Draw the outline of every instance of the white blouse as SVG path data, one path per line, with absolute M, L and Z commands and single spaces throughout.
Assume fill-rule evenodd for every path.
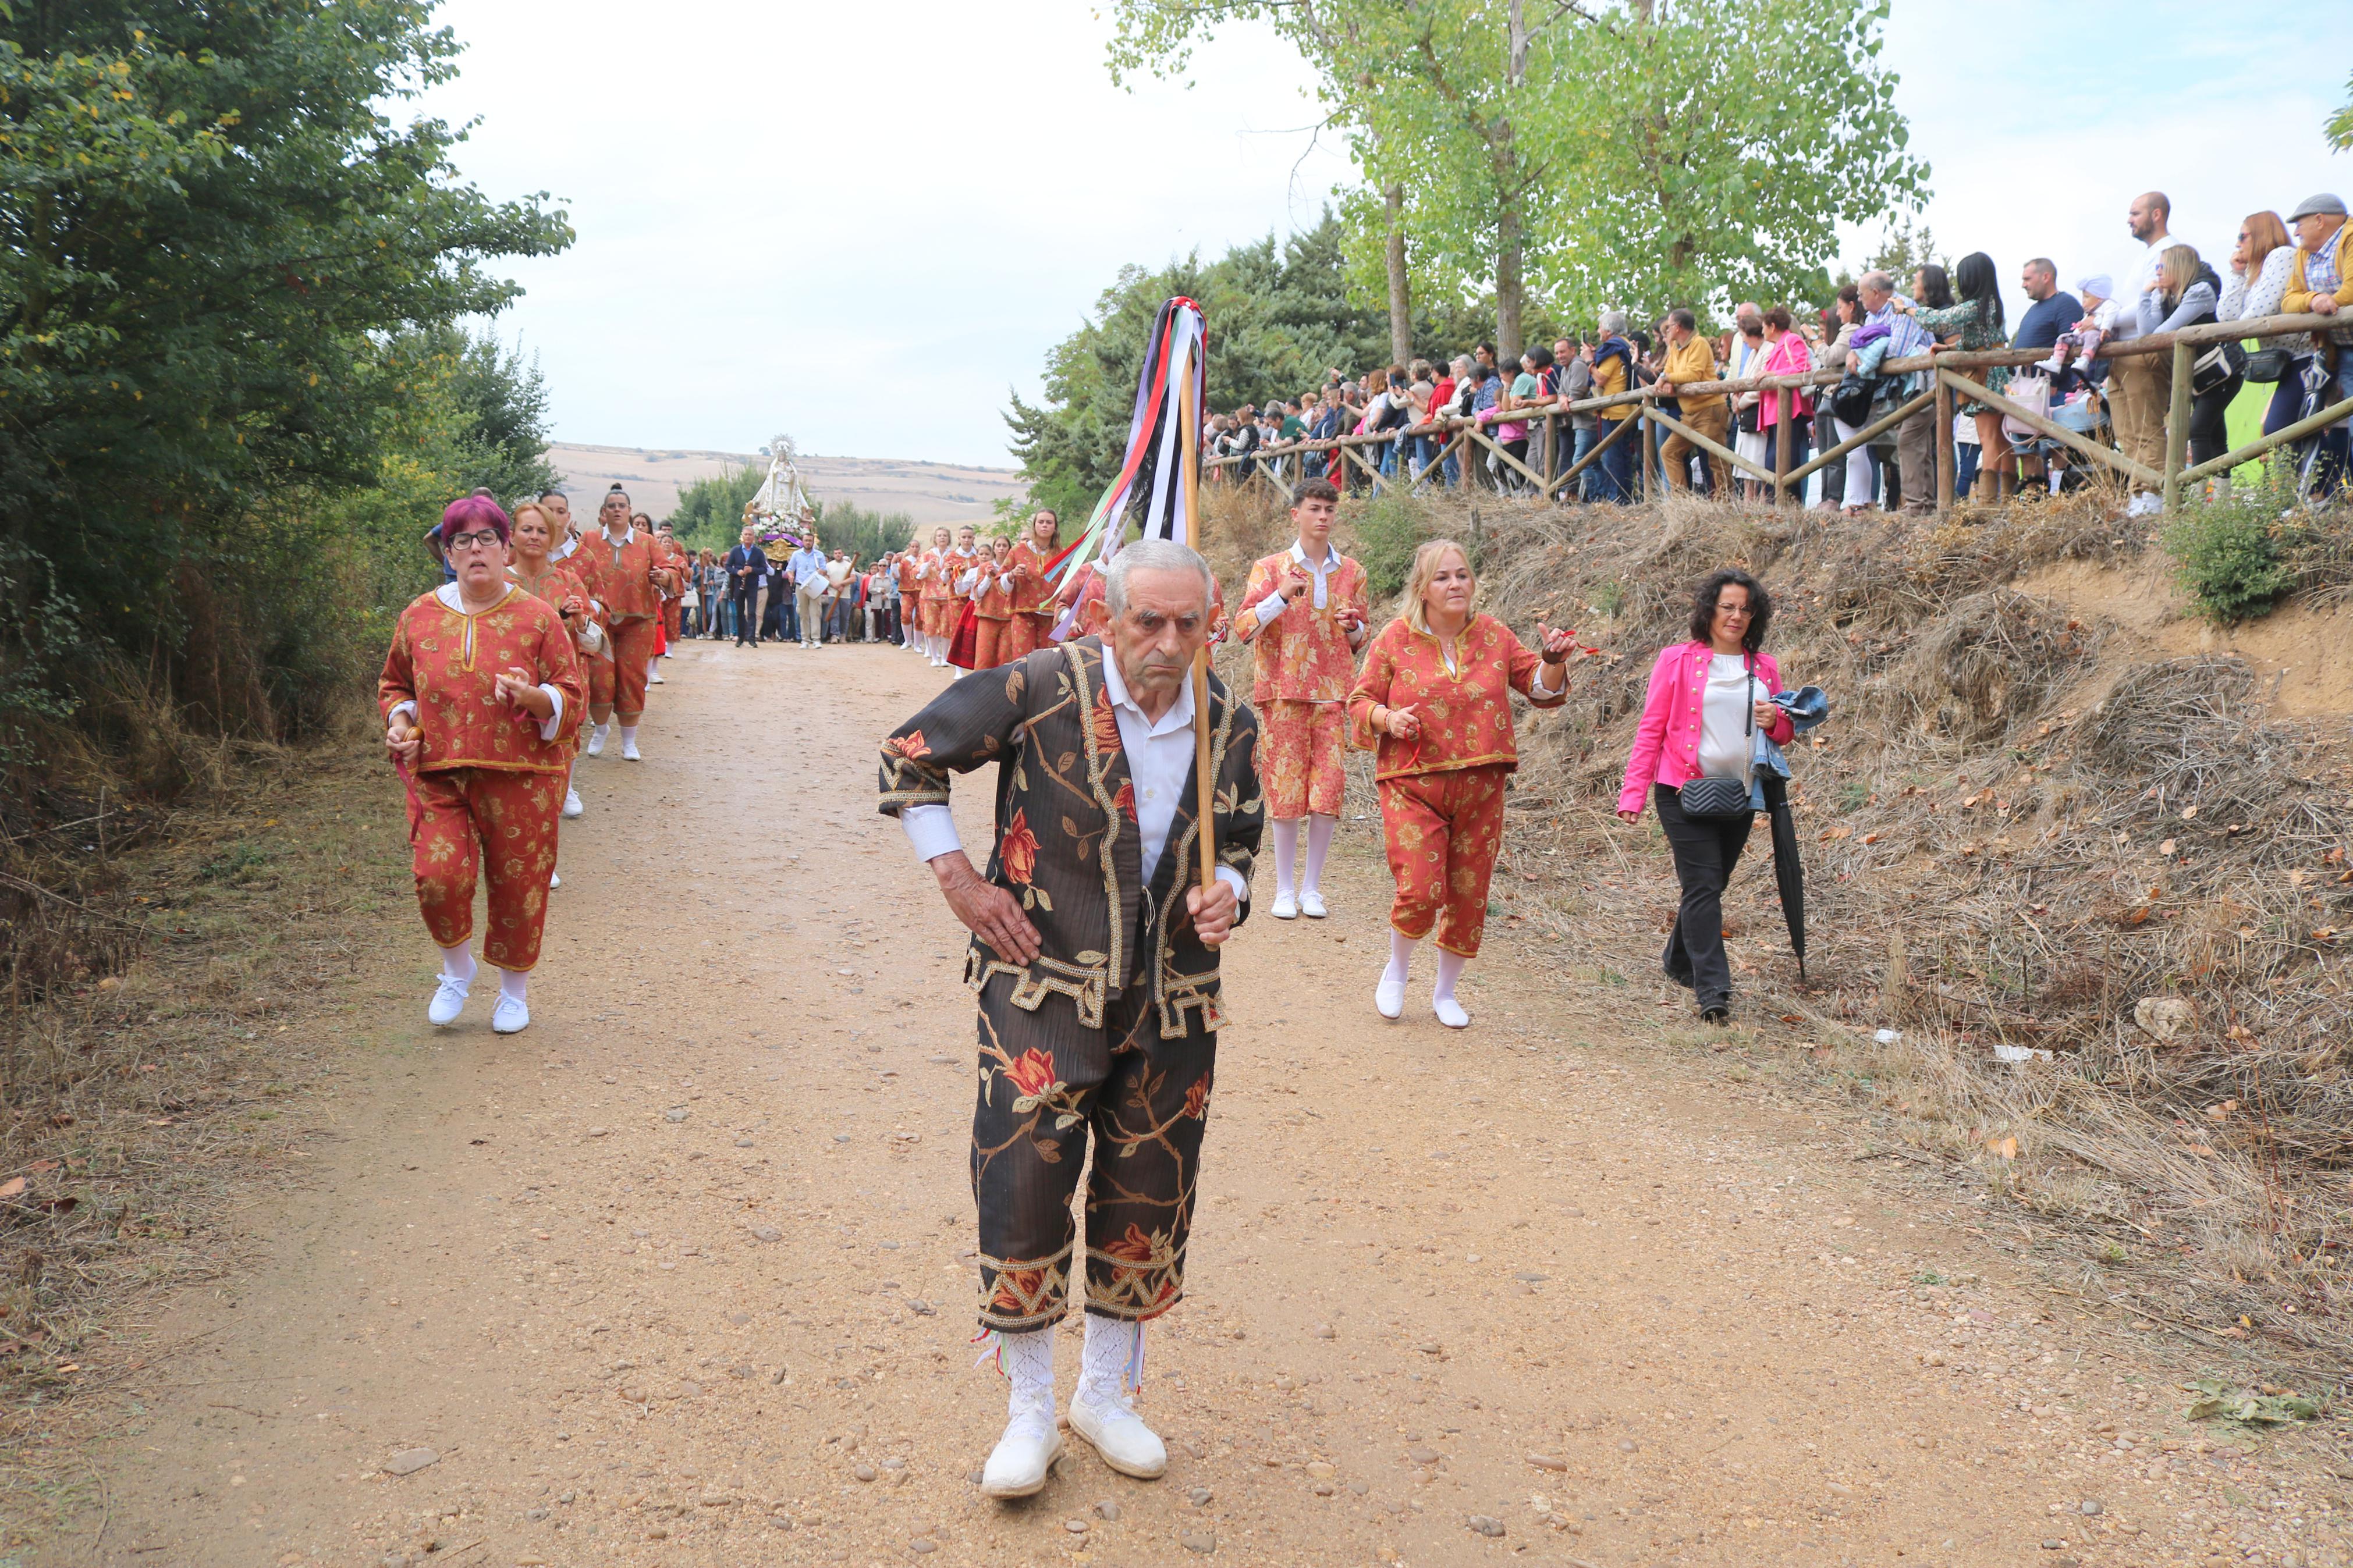
M 1746 655 L 1712 654 L 1703 704 L 1701 741 L 1696 759 L 1703 775 L 1748 780 L 1753 762 L 1751 676 Z

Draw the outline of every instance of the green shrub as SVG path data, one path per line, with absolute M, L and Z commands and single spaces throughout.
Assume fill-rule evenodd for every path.
M 1403 590 L 1418 547 L 1435 535 L 1423 505 L 1409 497 L 1385 493 L 1348 504 L 1344 510 L 1344 529 L 1350 542 L 1347 550 L 1365 567 L 1376 610 L 1376 622 L 1381 619 L 1379 601 L 1396 596 Z
M 2280 502 L 2270 485 L 2235 490 L 2227 498 L 2190 505 L 2164 532 L 2164 546 L 2176 561 L 2179 578 L 2200 614 L 2218 623 L 2232 624 L 2263 613 L 2295 583 L 2296 574 L 2288 562 Z

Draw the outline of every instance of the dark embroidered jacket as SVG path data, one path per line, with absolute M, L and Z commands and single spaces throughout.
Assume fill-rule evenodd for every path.
M 1040 934 L 1040 956 L 1025 969 L 973 937 L 966 978 L 976 991 L 997 972 L 1015 975 L 1014 1004 L 1034 1013 L 1050 992 L 1071 997 L 1085 1027 L 1102 1027 L 1104 1002 L 1148 973 L 1136 950 L 1149 952 L 1148 978 L 1163 1038 L 1181 1037 L 1187 1008 L 1199 1008 L 1202 1026 L 1214 1030 L 1225 1021 L 1219 997 L 1218 958 L 1182 921 L 1185 888 L 1198 876 L 1197 782 L 1189 773 L 1150 887 L 1143 885 L 1134 789 L 1113 705 L 1099 679 L 1105 649 L 1090 637 L 1034 652 L 1020 661 L 955 682 L 881 744 L 880 810 L 895 817 L 905 805 L 949 803 L 950 775 L 997 762 L 996 841 L 986 876 L 1018 899 Z M 1210 754 L 1218 860 L 1248 879 L 1262 832 L 1263 808 L 1255 763 L 1256 719 L 1214 674 L 1210 677 Z

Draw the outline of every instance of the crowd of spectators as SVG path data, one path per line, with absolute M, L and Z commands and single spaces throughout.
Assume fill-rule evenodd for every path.
M 1710 337 L 1691 308 L 1674 308 L 1641 331 L 1620 310 L 1504 364 L 1487 342 L 1441 364 L 1422 359 L 1352 376 L 1332 367 L 1318 389 L 1210 416 L 1203 432 L 1215 481 L 1235 482 L 1276 459 L 1289 479 L 1324 478 L 1359 493 L 1372 485 L 1366 468 L 1413 489 L 1474 487 L 1520 495 L 1582 463 L 1582 473 L 1555 492 L 1560 502 L 1631 502 L 1643 482 L 1636 439 L 1617 437 L 1635 404 L 1595 404 L 1548 421 L 1529 405 L 1601 399 L 1655 387 L 1661 410 L 1693 434 L 1669 428 L 1657 459 L 1668 488 L 1763 500 L 1773 486 L 1711 455 L 1709 442 L 1768 472 L 1799 466 L 1886 419 L 1933 383 L 1929 372 L 1884 373 L 1884 363 L 1955 351 L 2049 350 L 2035 364 L 1976 366 L 1964 373 L 1988 392 L 2116 448 L 2153 473 L 2164 471 L 2170 387 L 2168 354 L 2100 358 L 2099 348 L 2204 323 L 2353 307 L 2345 202 L 2327 193 L 2306 199 L 2284 220 L 2270 210 L 2249 215 L 2221 268 L 2171 234 L 2169 199 L 2153 191 L 2131 202 L 2126 223 L 2137 247 L 2120 289 L 2108 273 L 2084 273 L 2066 290 L 2051 258 L 2026 260 L 2018 280 L 2028 308 L 2007 321 L 1997 262 L 1982 250 L 1908 274 L 1869 270 L 1822 307 L 1736 303 L 1729 330 Z M 1932 510 L 1936 442 L 1949 443 L 1957 491 L 1987 501 L 2085 482 L 2090 470 L 2065 445 L 1988 403 L 1964 397 L 1950 428 L 1940 432 L 1933 403 L 1818 471 L 1808 496 L 1824 509 Z M 2264 433 L 2353 395 L 2353 327 L 2308 337 L 2213 345 L 2197 356 L 2185 438 L 2191 463 L 2226 451 L 2225 412 L 2249 381 L 2274 383 Z M 1703 390 L 1725 381 L 1829 372 L 1844 381 L 1788 394 Z M 2322 437 L 2322 489 L 2332 489 L 2345 464 L 2345 426 Z M 2136 516 L 2159 510 L 2158 495 L 2138 488 L 2126 504 Z M 1493 447 L 1453 440 L 1463 420 L 1480 426 Z M 1312 444 L 1356 437 L 1353 452 Z
M 746 526 L 737 546 L 723 553 L 705 548 L 695 557 L 691 599 L 685 610 L 686 635 L 732 639 L 740 644 L 789 643 L 812 648 L 849 641 L 900 641 L 901 633 L 901 559 L 913 552 L 892 552 L 869 563 L 845 549 L 824 549 L 813 530 L 786 554 L 761 542 L 755 529 Z

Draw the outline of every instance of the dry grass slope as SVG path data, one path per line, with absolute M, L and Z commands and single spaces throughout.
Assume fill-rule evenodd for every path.
M 2247 665 L 2234 658 L 2103 660 L 2103 625 L 2011 585 L 2053 561 L 2127 565 L 2153 548 L 2097 497 L 2075 497 L 1933 525 L 1679 502 L 1657 510 L 1565 511 L 1489 498 L 1348 505 L 1342 526 L 1441 534 L 1472 542 L 1482 560 L 1482 604 L 1526 635 L 1540 612 L 1604 651 L 1580 668 L 1566 710 L 1527 717 L 1499 912 L 1644 974 L 1654 973 L 1674 888 L 1655 826 L 1628 831 L 1610 816 L 1654 649 L 1683 636 L 1692 584 L 1716 564 L 1742 564 L 1769 584 L 1778 605 L 1771 643 L 1793 681 L 1824 687 L 1833 716 L 1799 754 L 1795 806 L 1808 873 L 1809 986 L 1799 982 L 1761 833 L 1727 905 L 1748 1026 L 1810 1049 L 1820 1089 L 1857 1097 L 1913 1146 L 1978 1167 L 1997 1198 L 2084 1228 L 2084 1276 L 2074 1288 L 2196 1333 L 2342 1373 L 2353 1094 L 2345 1046 L 2353 1013 L 2344 953 L 2353 936 L 2353 767 L 2344 727 L 2270 720 Z M 1225 490 L 1214 494 L 1210 547 L 1229 574 L 1284 535 L 1279 511 Z M 2051 1053 L 2017 1065 L 1996 1059 L 1997 1046 Z

